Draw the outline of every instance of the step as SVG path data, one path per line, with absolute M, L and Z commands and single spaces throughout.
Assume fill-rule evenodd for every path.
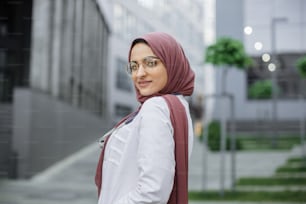
M 242 186 L 237 186 L 236 189 L 238 191 L 269 191 L 273 192 L 280 191 L 306 191 L 306 186 L 302 185 L 295 185 L 277 186 L 272 185 L 266 186 L 261 185 L 259 186 L 251 185 L 249 186 L 245 185 L 240 185 Z M 305 193 L 306 195 L 306 192 Z

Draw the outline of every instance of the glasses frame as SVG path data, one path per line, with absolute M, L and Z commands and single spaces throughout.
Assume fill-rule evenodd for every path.
M 157 61 L 161 61 L 159 60 L 161 59 L 155 56 L 148 56 L 144 58 L 141 61 L 141 63 L 139 63 L 135 61 L 130 61 L 126 67 L 126 70 L 129 75 L 133 75 L 133 74 L 138 72 L 140 65 L 142 65 L 142 66 L 146 71 L 148 67 L 150 69 L 151 69 L 156 67 L 157 65 Z M 131 67 L 131 62 L 132 64 L 137 66 L 137 69 L 135 70 L 134 71 Z M 148 64 L 152 62 L 151 60 L 154 60 L 154 64 L 152 65 Z

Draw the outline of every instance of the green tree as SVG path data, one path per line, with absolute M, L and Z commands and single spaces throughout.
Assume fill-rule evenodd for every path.
M 225 85 L 226 87 L 226 76 L 228 71 L 230 67 L 234 67 L 240 69 L 245 69 L 252 65 L 252 60 L 246 53 L 243 45 L 241 41 L 228 37 L 222 37 L 217 39 L 216 43 L 211 45 L 206 49 L 205 60 L 206 63 L 210 63 L 218 67 L 224 67 L 222 72 L 221 85 L 221 96 L 226 96 Z M 222 152 L 221 161 L 224 161 L 224 152 L 226 148 L 226 120 L 223 114 L 221 121 L 221 136 L 219 140 L 220 142 L 220 151 Z M 231 148 L 231 152 L 232 158 L 231 162 L 234 166 L 234 156 L 236 147 L 235 131 L 232 127 Z M 230 168 L 232 169 L 232 190 L 234 190 L 235 186 L 234 184 L 236 179 L 234 173 L 235 172 L 234 168 Z M 235 125 L 234 114 L 232 114 L 232 119 L 231 121 L 234 128 Z M 221 169 L 222 172 L 221 175 L 224 175 L 225 170 L 224 165 Z M 224 186 L 222 186 L 220 192 L 222 196 L 224 192 Z M 233 99 L 233 104 L 232 108 L 234 109 L 234 98 Z M 234 110 L 230 112 L 234 113 Z
M 209 46 L 206 50 L 205 62 L 210 63 L 216 66 L 217 67 L 223 67 L 225 68 L 223 72 L 221 83 L 221 94 L 224 94 L 225 81 L 227 73 L 228 68 L 233 67 L 240 69 L 245 69 L 252 65 L 253 63 L 252 58 L 247 55 L 245 51 L 244 47 L 241 41 L 228 37 L 222 37 L 218 39 L 217 39 L 216 43 Z

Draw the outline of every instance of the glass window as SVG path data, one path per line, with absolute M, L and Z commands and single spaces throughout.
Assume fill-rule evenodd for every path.
M 121 90 L 128 91 L 126 92 L 131 92 L 132 90 L 132 85 L 131 80 L 127 73 L 125 68 L 127 63 L 124 60 L 118 59 L 116 61 L 116 87 Z
M 279 88 L 278 98 L 282 99 L 291 98 L 297 98 L 299 94 L 301 94 L 303 90 L 299 90 L 301 80 L 300 76 L 296 72 L 294 63 L 300 56 L 304 56 L 301 54 L 293 54 L 282 54 L 278 55 L 279 62 L 282 62 L 279 67 L 276 79 L 277 85 L 278 90 Z M 262 80 L 271 80 L 271 72 L 267 69 L 268 64 L 262 61 L 261 56 L 252 57 L 255 62 L 253 66 L 247 70 L 248 87 L 250 87 L 252 83 Z

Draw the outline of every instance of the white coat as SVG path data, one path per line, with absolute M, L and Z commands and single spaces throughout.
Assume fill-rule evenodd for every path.
M 104 157 L 102 176 L 103 180 L 98 204 L 166 204 L 168 200 L 173 187 L 175 168 L 175 159 L 174 148 L 173 129 L 170 118 L 170 113 L 166 101 L 161 97 L 152 97 L 144 102 L 139 112 L 131 122 L 120 127 L 113 132 L 106 146 Z M 185 108 L 188 120 L 189 145 L 188 143 L 189 155 L 191 155 L 193 140 L 193 132 L 192 123 L 189 110 L 188 103 L 182 95 L 177 95 Z

